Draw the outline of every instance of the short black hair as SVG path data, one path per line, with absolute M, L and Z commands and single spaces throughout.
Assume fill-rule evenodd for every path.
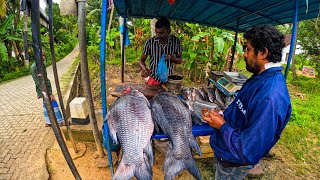
M 158 20 L 155 25 L 156 28 L 160 28 L 164 27 L 168 30 L 170 30 L 170 23 L 168 19 L 161 17 L 163 18 L 158 19 Z
M 258 55 L 258 51 L 265 52 L 265 48 L 268 49 L 268 54 L 267 59 L 271 62 L 275 62 L 273 63 L 280 62 L 281 60 L 282 54 L 282 50 L 284 46 L 284 35 L 275 28 L 274 26 L 265 24 L 263 25 L 258 25 L 249 30 L 249 31 L 245 32 L 244 37 L 250 42 L 254 49 L 256 55 L 257 53 Z

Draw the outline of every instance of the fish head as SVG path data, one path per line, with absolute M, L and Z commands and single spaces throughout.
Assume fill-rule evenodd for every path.
M 183 87 L 180 92 L 181 96 L 184 100 L 188 100 L 189 97 L 191 93 L 191 91 L 189 87 Z
M 129 86 L 125 86 L 123 89 L 123 93 L 124 95 L 129 94 L 132 90 L 133 89 Z

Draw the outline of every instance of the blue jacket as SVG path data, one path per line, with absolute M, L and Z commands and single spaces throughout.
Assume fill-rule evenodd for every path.
M 281 71 L 283 67 L 274 67 L 266 70 L 256 76 L 249 78 L 240 91 L 235 99 L 224 112 L 224 116 L 226 123 L 221 126 L 220 131 L 216 130 L 210 137 L 210 144 L 217 158 L 221 158 L 222 160 L 241 164 L 248 164 L 253 165 L 257 164 L 264 155 L 266 155 L 279 139 L 281 134 L 287 123 L 291 115 L 291 103 L 285 79 Z

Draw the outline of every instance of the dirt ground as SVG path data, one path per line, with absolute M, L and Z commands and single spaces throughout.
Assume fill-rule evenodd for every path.
M 320 174 L 305 174 L 303 171 L 304 168 L 308 168 L 308 165 L 301 164 L 297 161 L 289 150 L 283 146 L 277 144 L 272 150 L 271 157 L 262 160 L 261 164 L 266 173 L 264 176 L 256 177 L 248 177 L 245 179 L 318 179 Z M 73 158 L 73 160 L 82 178 L 86 180 L 98 180 L 111 179 L 110 170 L 108 166 L 107 156 L 102 159 L 97 157 L 95 143 L 82 143 L 78 142 L 78 146 L 81 152 L 76 155 L 73 151 L 72 146 L 68 143 L 69 150 Z M 67 164 L 57 143 L 57 141 L 54 146 L 47 151 L 47 160 L 48 170 L 50 174 L 50 179 L 55 180 L 68 179 L 74 179 L 74 178 Z M 214 168 L 215 158 L 206 158 L 204 159 L 196 159 L 196 162 L 201 172 L 202 179 L 214 179 L 214 175 L 215 167 Z M 108 65 L 106 76 L 108 77 L 107 82 L 108 92 L 112 92 L 121 81 L 121 67 Z M 153 179 L 157 180 L 164 179 L 164 175 L 161 170 L 165 155 L 156 149 L 154 150 L 155 157 L 155 163 L 153 167 Z M 125 74 L 125 82 L 130 83 L 142 83 L 145 81 L 140 77 L 139 68 L 136 66 L 127 66 Z M 95 102 L 95 108 L 100 110 L 101 106 L 99 100 L 100 96 L 96 88 L 100 89 L 100 84 L 96 84 L 92 85 L 93 91 L 93 95 Z M 176 179 L 186 180 L 194 179 L 186 169 Z M 116 99 L 108 93 L 107 100 L 109 105 Z M 117 155 L 113 154 L 115 160 Z M 117 163 L 113 166 L 116 167 Z

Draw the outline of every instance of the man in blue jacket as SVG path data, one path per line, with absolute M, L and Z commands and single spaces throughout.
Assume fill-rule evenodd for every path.
M 266 155 L 277 142 L 291 115 L 291 103 L 285 79 L 282 73 L 282 68 L 280 64 L 282 52 L 284 45 L 284 36 L 277 29 L 270 25 L 258 25 L 245 33 L 244 36 L 247 41 L 244 53 L 246 64 L 246 69 L 254 74 L 245 83 L 235 99 L 221 116 L 214 110 L 209 113 L 204 113 L 202 118 L 217 130 L 210 136 L 210 144 L 217 159 L 216 170 L 216 179 L 242 179 L 247 175 L 249 170 L 260 161 L 261 158 Z

